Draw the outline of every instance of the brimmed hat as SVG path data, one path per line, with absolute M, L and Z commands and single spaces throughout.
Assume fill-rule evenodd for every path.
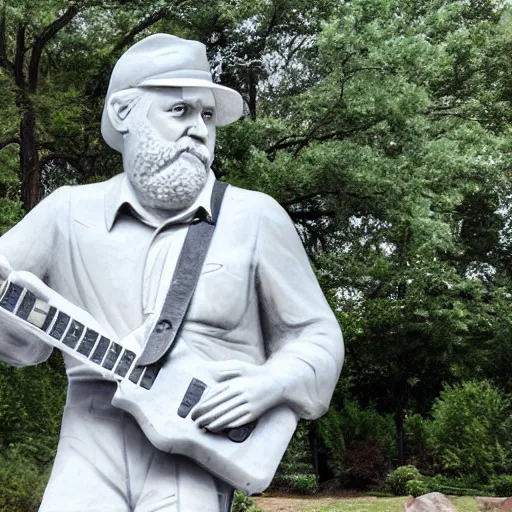
M 243 112 L 243 101 L 241 95 L 232 89 L 212 82 L 212 78 L 206 54 L 206 48 L 202 43 L 183 39 L 167 34 L 154 34 L 140 41 L 131 47 L 120 57 L 115 66 L 112 73 L 102 115 L 101 132 L 107 144 L 118 151 L 122 152 L 123 146 L 123 136 L 113 127 L 107 112 L 108 101 L 113 93 L 135 87 L 199 87 L 211 89 L 215 99 L 216 109 L 216 125 L 221 126 L 229 124 L 239 119 Z

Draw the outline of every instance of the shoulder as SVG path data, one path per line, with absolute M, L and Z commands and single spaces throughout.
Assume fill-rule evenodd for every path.
M 272 197 L 264 193 L 245 189 L 233 186 L 229 186 L 226 193 L 229 203 L 236 205 L 238 210 L 248 215 L 256 216 L 262 219 L 275 220 L 285 220 L 290 222 L 290 217 L 282 206 Z

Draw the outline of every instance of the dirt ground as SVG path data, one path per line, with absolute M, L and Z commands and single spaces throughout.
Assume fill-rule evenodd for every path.
M 305 511 L 307 507 L 315 506 L 325 506 L 339 501 L 344 498 L 356 497 L 357 496 L 345 495 L 342 497 L 316 497 L 312 498 L 284 497 L 256 497 L 252 498 L 258 506 L 265 512 L 301 512 Z

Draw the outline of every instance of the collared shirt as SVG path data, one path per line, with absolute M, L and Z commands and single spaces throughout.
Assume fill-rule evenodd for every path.
M 120 212 L 126 206 L 131 214 L 154 231 L 147 248 L 142 284 L 143 310 L 145 316 L 156 313 L 160 311 L 168 291 L 166 284 L 171 282 L 180 252 L 187 232 L 186 228 L 195 217 L 200 208 L 204 209 L 207 215 L 211 216 L 211 198 L 215 177 L 214 173 L 210 170 L 205 185 L 196 199 L 187 209 L 175 212 L 149 209 L 141 204 L 126 174 L 119 175 L 118 179 L 108 191 L 105 200 L 105 221 L 108 232 L 112 230 Z

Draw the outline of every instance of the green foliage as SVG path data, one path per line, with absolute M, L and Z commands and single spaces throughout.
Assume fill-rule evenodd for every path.
M 501 497 L 512 497 L 512 475 L 500 475 L 492 478 L 491 483 L 492 488 L 495 495 Z
M 511 452 L 510 431 L 510 405 L 503 393 L 487 381 L 468 381 L 456 386 L 446 386 L 439 399 L 435 402 L 432 413 L 432 421 L 430 429 L 431 440 L 439 459 L 442 470 L 452 475 L 473 477 L 484 483 L 497 473 L 505 471 L 508 466 Z
M 398 467 L 390 474 L 387 477 L 385 481 L 385 487 L 396 496 L 403 496 L 408 494 L 407 487 L 407 483 L 410 481 L 416 481 L 420 479 L 421 475 L 415 467 L 411 465 Z
M 406 482 L 405 489 L 405 494 L 415 497 L 431 492 L 429 487 L 427 483 L 423 480 L 417 479 L 413 479 L 415 480 L 410 480 Z
M 483 484 L 476 479 L 471 477 L 459 478 L 448 477 L 442 474 L 438 474 L 431 478 L 423 478 L 422 481 L 428 488 L 428 492 L 440 492 L 444 494 L 463 496 L 488 495 L 493 495 L 493 490 L 492 486 Z
M 235 493 L 233 505 L 232 512 L 261 512 L 261 510 L 257 507 L 252 499 L 245 495 L 237 491 Z
M 394 425 L 390 416 L 378 414 L 373 408 L 362 409 L 355 401 L 347 399 L 340 411 L 331 406 L 326 416 L 318 422 L 319 432 L 323 443 L 328 453 L 328 459 L 333 476 L 348 486 L 363 488 L 369 485 L 375 485 L 383 478 L 385 470 L 395 453 L 394 438 Z
M 0 512 L 36 512 L 39 507 L 44 489 L 49 476 L 49 471 L 45 471 L 41 470 L 31 457 L 29 457 L 16 445 L 0 451 Z

